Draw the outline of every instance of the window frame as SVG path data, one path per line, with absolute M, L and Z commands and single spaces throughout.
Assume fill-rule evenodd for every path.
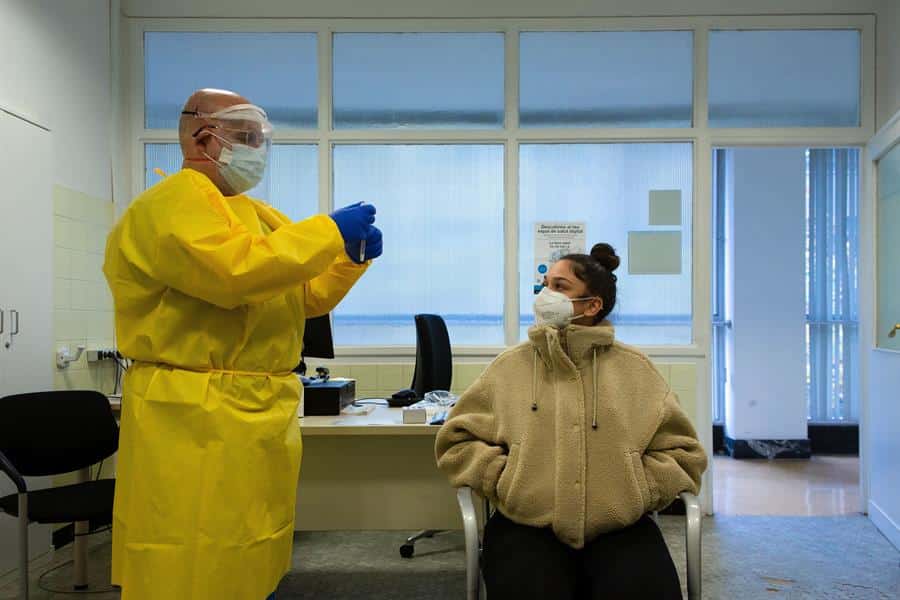
M 804 145 L 811 147 L 864 147 L 875 131 L 875 15 L 852 15 L 805 15 L 599 18 L 440 19 L 129 19 L 123 48 L 128 66 L 113 84 L 123 90 L 125 109 L 123 134 L 118 141 L 124 153 L 121 162 L 128 172 L 115 199 L 121 209 L 143 189 L 144 143 L 177 142 L 177 131 L 144 129 L 144 33 L 149 31 L 194 32 L 304 32 L 317 34 L 319 111 L 317 129 L 277 129 L 274 142 L 317 144 L 319 156 L 319 212 L 330 212 L 332 205 L 332 148 L 341 144 L 445 144 L 492 143 L 504 145 L 504 326 L 506 346 L 518 343 L 519 312 L 518 235 L 519 144 L 527 143 L 581 143 L 675 142 L 693 144 L 692 269 L 692 344 L 673 346 L 642 346 L 642 350 L 655 359 L 698 362 L 698 394 L 707 393 L 710 376 L 709 356 L 712 338 L 711 287 L 712 269 L 712 153 L 715 146 Z M 685 30 L 693 31 L 693 122 L 690 128 L 520 128 L 518 122 L 519 96 L 519 33 L 534 31 L 654 31 Z M 504 34 L 504 64 L 505 116 L 503 129 L 334 129 L 332 122 L 332 34 L 353 32 L 364 33 L 426 32 L 497 33 Z M 709 128 L 707 120 L 708 42 L 710 29 L 854 29 L 860 31 L 860 123 L 858 127 L 827 128 Z M 415 348 L 411 346 L 340 347 L 335 350 L 340 360 L 414 360 Z M 506 347 L 465 346 L 454 348 L 454 353 L 468 361 L 490 360 Z

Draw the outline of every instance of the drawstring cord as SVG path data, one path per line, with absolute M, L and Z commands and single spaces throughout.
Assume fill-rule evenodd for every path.
M 593 408 L 592 429 L 596 430 L 598 426 L 597 420 L 598 406 L 598 379 L 597 356 L 598 349 L 595 345 L 593 348 L 593 359 L 592 363 L 593 373 Z
M 596 430 L 598 427 L 598 417 L 599 377 L 597 356 L 600 348 L 595 345 L 592 349 L 593 390 L 592 429 Z M 532 403 L 531 408 L 533 412 L 538 410 L 537 396 L 538 376 L 538 360 L 539 358 L 537 348 L 533 350 L 532 388 Z

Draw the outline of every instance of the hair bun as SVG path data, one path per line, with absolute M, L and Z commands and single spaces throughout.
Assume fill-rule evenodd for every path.
M 593 259 L 601 264 L 605 269 L 611 273 L 619 267 L 620 263 L 620 259 L 617 255 L 615 249 L 610 245 L 606 243 L 598 243 L 593 246 L 591 250 L 590 255 Z

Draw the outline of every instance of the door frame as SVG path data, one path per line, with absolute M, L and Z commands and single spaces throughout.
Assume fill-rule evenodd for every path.
M 860 430 L 860 499 L 863 513 L 868 514 L 870 490 L 869 453 L 870 444 L 871 402 L 869 390 L 871 356 L 873 352 L 899 354 L 895 351 L 877 347 L 877 288 L 876 284 L 877 264 L 877 217 L 878 199 L 876 163 L 900 142 L 900 110 L 870 139 L 863 151 L 861 173 L 861 182 L 863 189 L 860 199 L 860 240 L 868 240 L 860 245 L 860 380 L 861 384 L 860 397 L 861 407 Z

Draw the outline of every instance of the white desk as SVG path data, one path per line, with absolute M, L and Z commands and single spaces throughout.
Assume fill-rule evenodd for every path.
M 462 525 L 455 492 L 444 475 L 437 470 L 434 454 L 434 442 L 439 426 L 402 424 L 401 410 L 378 406 L 371 414 L 363 416 L 319 416 L 302 418 L 303 455 L 298 490 L 295 530 L 374 530 L 461 529 Z
M 371 414 L 358 416 L 311 416 L 300 419 L 303 444 L 303 456 L 297 494 L 295 530 L 380 530 L 461 529 L 462 525 L 455 493 L 444 475 L 437 470 L 434 454 L 434 441 L 439 426 L 402 424 L 402 410 L 377 406 Z M 118 417 L 121 400 L 111 398 L 111 406 Z
M 381 435 L 400 436 L 429 436 L 433 440 L 439 427 L 425 424 L 402 424 L 402 409 L 378 405 L 374 405 L 374 410 L 367 415 L 313 416 L 301 418 L 301 426 L 304 436 L 342 435 L 359 436 Z

